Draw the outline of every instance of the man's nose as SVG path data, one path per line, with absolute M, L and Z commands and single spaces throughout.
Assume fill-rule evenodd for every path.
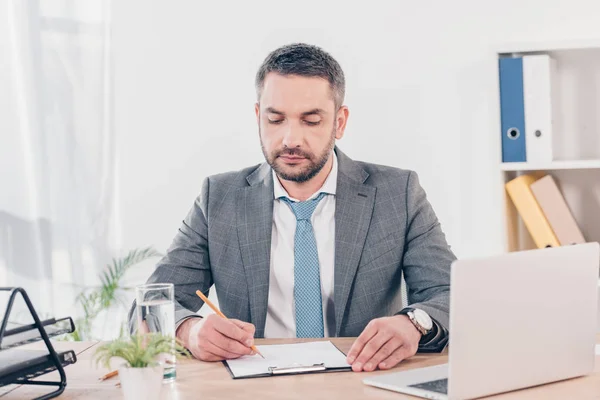
M 302 138 L 302 133 L 300 127 L 293 123 L 287 124 L 284 134 L 283 141 L 283 145 L 288 148 L 295 148 L 300 146 L 302 142 L 303 136 Z

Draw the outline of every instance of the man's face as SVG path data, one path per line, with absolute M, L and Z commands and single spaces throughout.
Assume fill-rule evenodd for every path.
M 331 89 L 327 80 L 318 77 L 284 76 L 270 72 L 265 79 L 260 101 L 255 106 L 262 150 L 267 161 L 280 178 L 291 181 L 304 182 L 314 177 L 328 161 L 336 140 L 342 137 L 348 110 L 345 106 L 336 111 Z

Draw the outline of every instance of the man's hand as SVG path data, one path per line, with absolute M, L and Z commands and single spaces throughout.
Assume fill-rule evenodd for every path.
M 250 347 L 254 344 L 254 335 L 255 329 L 254 325 L 235 319 L 231 319 L 227 320 L 215 314 L 212 314 L 204 318 L 191 318 L 185 321 L 178 327 L 176 335 L 183 343 L 186 348 L 191 352 L 193 356 L 202 361 L 219 361 L 238 358 L 244 355 L 250 355 L 255 353 Z
M 369 372 L 374 370 L 378 367 L 383 370 L 392 368 L 403 360 L 412 356 L 418 351 L 418 345 L 422 335 L 409 319 L 406 315 L 398 315 L 396 316 L 375 319 L 370 322 L 362 333 L 356 340 L 350 350 L 347 357 L 347 362 L 352 365 L 353 371 L 358 372 L 363 370 Z

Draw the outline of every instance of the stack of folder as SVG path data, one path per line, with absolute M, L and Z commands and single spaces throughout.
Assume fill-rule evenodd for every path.
M 524 223 L 538 248 L 553 247 L 576 244 L 585 242 L 583 235 L 556 183 L 551 174 L 541 177 L 534 175 L 522 175 L 506 183 L 506 189 Z

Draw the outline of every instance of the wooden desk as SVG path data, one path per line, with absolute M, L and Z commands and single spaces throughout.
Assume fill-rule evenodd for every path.
M 377 371 L 370 373 L 360 373 L 346 372 L 233 380 L 221 363 L 206 363 L 195 360 L 188 360 L 178 363 L 176 383 L 163 385 L 162 398 L 170 400 L 193 399 L 238 399 L 242 400 L 255 399 L 263 400 L 280 399 L 384 399 L 396 400 L 417 398 L 364 385 L 362 379 L 370 375 L 389 373 L 389 371 Z M 74 349 L 78 354 L 78 362 L 65 368 L 69 385 L 59 399 L 99 399 L 104 400 L 122 398 L 121 389 L 115 386 L 118 381 L 117 377 L 101 382 L 97 379 L 109 371 L 104 369 L 97 369 L 92 361 L 92 356 L 97 343 L 89 342 L 55 342 L 56 349 Z M 596 356 L 596 368 L 594 373 L 588 376 L 491 397 L 495 399 L 540 399 L 551 400 L 575 399 L 579 400 L 600 398 L 600 358 Z M 0 396 L 1 400 L 16 399 L 30 399 L 43 393 L 47 388 L 14 385 L 0 388 Z M 396 371 L 434 365 L 447 362 L 447 355 L 418 355 L 402 363 L 392 371 Z M 353 342 L 352 338 L 331 339 L 342 351 L 347 352 Z M 273 344 L 290 343 L 290 340 L 257 340 L 257 344 Z M 33 344 L 32 349 L 40 344 Z

